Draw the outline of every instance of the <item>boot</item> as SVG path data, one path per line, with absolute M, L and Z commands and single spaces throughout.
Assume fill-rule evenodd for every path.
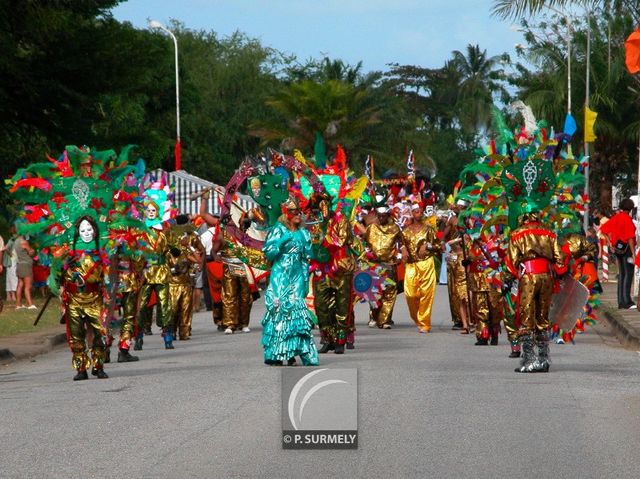
M 520 347 L 517 341 L 512 341 L 511 344 L 511 352 L 509 356 L 509 358 L 519 358 L 521 354 L 520 351 Z
M 335 349 L 335 344 L 333 343 L 324 343 L 318 353 L 323 354 Z
M 490 335 L 491 333 L 490 341 L 490 345 L 494 346 L 499 344 L 498 343 L 498 339 L 500 331 L 500 326 L 498 325 L 492 325 L 490 328 Z
M 535 363 L 536 367 L 536 372 L 548 372 L 550 367 L 549 346 L 549 338 L 547 332 L 540 332 L 536 334 L 536 345 L 538 350 L 538 354 L 537 359 Z
M 343 344 L 336 344 L 335 347 L 335 351 L 334 349 L 335 354 L 343 354 L 345 350 L 345 345 Z
M 488 345 L 488 340 L 481 337 L 479 337 L 476 342 L 475 345 L 477 346 Z
M 173 336 L 170 330 L 166 329 L 168 330 L 163 331 L 162 335 L 164 340 L 165 345 L 165 349 L 174 349 L 173 342 Z
M 137 351 L 144 349 L 142 348 L 143 344 L 143 339 L 142 337 L 138 337 L 135 339 L 134 346 L 134 350 L 138 350 Z
M 89 379 L 88 378 L 88 374 L 86 370 L 81 370 L 83 371 L 78 371 L 76 375 L 73 378 L 74 381 L 85 380 Z
M 98 369 L 97 368 L 93 368 L 91 374 L 99 379 L 105 379 L 109 377 L 104 371 L 102 368 Z
M 534 351 L 533 335 L 531 334 L 520 335 L 519 341 L 522 345 L 522 353 L 521 366 L 515 369 L 515 372 L 523 373 L 527 373 L 536 372 L 536 359 Z
M 289 359 L 287 363 L 288 366 L 294 366 L 296 365 L 296 361 L 295 357 L 293 357 Z
M 140 357 L 131 355 L 128 350 L 124 349 L 120 349 L 118 355 L 117 363 L 125 362 L 129 362 L 138 361 Z
M 352 342 L 347 342 L 346 345 L 346 349 L 351 350 L 355 349 L 354 343 Z

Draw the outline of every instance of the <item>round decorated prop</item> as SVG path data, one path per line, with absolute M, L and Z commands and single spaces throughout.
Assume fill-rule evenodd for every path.
M 360 269 L 355 272 L 353 278 L 353 290 L 355 295 L 362 303 L 367 302 L 374 308 L 379 307 L 379 302 L 383 291 L 387 285 L 395 283 L 394 281 L 386 276 L 386 270 L 378 265 L 372 265 L 366 266 L 360 265 Z

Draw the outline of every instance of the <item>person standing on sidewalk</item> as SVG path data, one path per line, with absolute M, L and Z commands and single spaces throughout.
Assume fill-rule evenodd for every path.
M 33 258 L 36 253 L 29 243 L 28 239 L 23 236 L 18 236 L 13 247 L 17 254 L 16 274 L 18 278 L 16 294 L 16 309 L 23 309 L 26 307 L 22 305 L 22 299 L 23 293 L 27 303 L 26 309 L 38 309 L 33 303 L 31 293 L 33 282 Z
M 630 212 L 634 207 L 633 200 L 626 198 L 620 202 L 619 210 L 611 219 L 601 226 L 600 232 L 608 237 L 611 248 L 615 254 L 618 266 L 618 283 L 617 288 L 619 309 L 629 309 L 637 306 L 631 299 L 631 288 L 633 280 L 636 242 L 635 243 L 636 232 L 636 228 L 630 216 Z
M 17 237 L 15 225 L 11 225 L 10 230 L 11 236 L 5 246 L 4 255 L 2 263 L 6 276 L 6 287 L 7 301 L 15 303 L 18 279 L 16 274 L 17 262 L 17 254 L 14 248 L 15 241 Z

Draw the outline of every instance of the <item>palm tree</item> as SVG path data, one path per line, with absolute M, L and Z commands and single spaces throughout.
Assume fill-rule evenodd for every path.
M 570 4 L 585 3 L 577 0 L 495 0 L 492 10 L 492 15 L 507 19 L 509 18 L 516 19 L 529 15 L 534 15 L 546 7 L 562 8 Z
M 500 82 L 504 77 L 503 71 L 497 68 L 502 60 L 506 58 L 505 55 L 488 57 L 486 50 L 481 50 L 479 46 L 468 44 L 466 50 L 466 54 L 457 50 L 453 52 L 453 59 L 450 64 L 460 72 L 461 77 L 457 102 L 460 115 L 460 121 L 464 129 L 471 131 L 482 131 L 489 126 L 491 119 L 491 114 L 494 103 L 494 95 L 505 91 Z

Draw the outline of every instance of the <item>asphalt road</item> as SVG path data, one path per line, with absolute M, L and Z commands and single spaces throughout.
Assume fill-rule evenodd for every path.
M 451 330 L 445 287 L 438 286 L 432 334 L 418 334 L 408 318 L 404 297 L 400 295 L 394 319 L 398 327 L 388 331 L 366 328 L 365 307 L 357 308 L 357 349 L 342 355 L 321 355 L 322 366 L 359 368 L 359 449 L 355 451 L 292 451 L 281 449 L 281 368 L 262 365 L 259 322 L 263 311 L 262 303 L 254 305 L 251 333 L 226 336 L 215 331 L 208 312 L 195 315 L 193 340 L 177 343 L 174 351 L 165 351 L 158 333 L 146 339 L 140 362 L 106 365 L 110 379 L 73 382 L 69 351 L 65 347 L 30 362 L 19 362 L 0 370 L 0 478 L 96 477 L 175 478 L 296 477 L 569 478 L 640 478 L 640 358 L 637 352 L 621 349 L 605 326 L 580 336 L 576 345 L 552 345 L 553 368 L 549 374 L 521 375 L 512 372 L 518 360 L 510 359 L 504 334 L 499 347 L 474 347 L 472 338 Z

